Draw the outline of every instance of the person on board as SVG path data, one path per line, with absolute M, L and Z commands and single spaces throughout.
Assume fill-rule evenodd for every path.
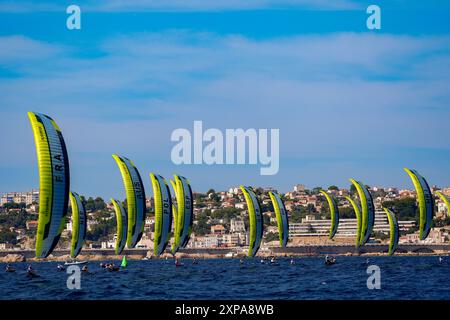
M 295 263 L 294 259 L 292 258 L 291 257 L 290 264 L 292 265 L 296 264 Z
M 108 264 L 107 269 L 109 271 L 119 271 L 120 269 L 120 267 L 116 266 L 112 263 L 110 264 Z
M 273 257 L 275 256 L 271 257 L 270 263 L 273 264 L 275 263 L 275 257 Z
M 333 257 L 329 257 L 327 254 L 325 257 L 325 264 L 328 265 L 334 264 L 336 261 L 337 260 Z
M 89 273 L 87 265 L 84 265 L 81 270 L 83 271 L 81 272 Z
M 8 272 L 15 272 L 15 269 L 8 263 L 5 268 L 5 271 Z
M 38 277 L 38 276 L 35 272 L 35 271 L 30 264 L 27 268 L 27 276 L 30 277 Z
M 180 262 L 179 258 L 176 258 L 175 261 L 175 266 L 178 266 L 176 267 L 181 266 L 184 265 Z

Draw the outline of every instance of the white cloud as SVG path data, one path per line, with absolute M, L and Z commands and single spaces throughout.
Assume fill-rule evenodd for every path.
M 153 164 L 165 169 L 170 166 L 170 132 L 175 128 L 192 126 L 193 120 L 203 120 L 206 127 L 231 128 L 239 127 L 281 128 L 281 159 L 322 159 L 339 158 L 337 167 L 350 165 L 353 160 L 390 156 L 382 152 L 398 147 L 450 149 L 449 141 L 435 138 L 447 136 L 450 98 L 448 73 L 444 72 L 450 59 L 448 36 L 421 37 L 344 33 L 340 34 L 299 36 L 267 40 L 256 40 L 238 36 L 224 36 L 186 31 L 172 31 L 160 34 L 140 34 L 112 38 L 101 43 L 98 49 L 102 54 L 94 58 L 79 58 L 73 48 L 17 37 L 0 38 L 0 47 L 10 48 L 8 54 L 0 55 L 0 64 L 9 66 L 13 72 L 20 68 L 21 77 L 0 79 L 0 136 L 8 136 L 14 133 L 14 138 L 3 142 L 4 148 L 11 151 L 0 158 L 0 166 L 32 163 L 35 159 L 30 130 L 25 114 L 29 109 L 51 114 L 63 129 L 75 170 L 99 167 L 111 163 L 110 154 L 116 152 L 128 154 L 151 170 Z M 325 166 L 336 160 L 325 161 L 320 165 Z M 29 51 L 41 52 L 29 57 Z
M 12 62 L 16 62 L 22 64 L 30 64 L 36 61 L 40 61 L 54 57 L 61 53 L 63 50 L 62 46 L 34 40 L 23 36 L 5 36 L 0 38 L 0 64 L 7 64 Z
M 56 5 L 52 3 L 40 1 L 6 1 L 8 0 L 0 2 L 0 13 L 16 13 L 39 12 L 46 12 L 61 11 L 65 11 L 65 5 Z

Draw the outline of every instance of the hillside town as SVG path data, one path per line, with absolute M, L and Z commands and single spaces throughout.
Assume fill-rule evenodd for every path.
M 289 246 L 298 246 L 312 244 L 330 245 L 353 244 L 355 240 L 357 224 L 354 211 L 344 196 L 351 196 L 356 192 L 353 188 L 343 189 L 336 186 L 330 186 L 325 190 L 336 199 L 339 207 L 340 221 L 336 236 L 333 240 L 327 239 L 331 223 L 328 205 L 325 197 L 320 193 L 321 187 L 310 189 L 299 183 L 290 191 L 282 195 L 289 218 Z M 245 247 L 248 243 L 249 234 L 248 229 L 249 223 L 245 199 L 239 187 L 233 187 L 226 191 L 209 190 L 205 193 L 194 193 L 194 222 L 192 236 L 186 248 L 212 248 Z M 427 239 L 420 242 L 417 230 L 418 214 L 415 191 L 406 189 L 370 187 L 376 209 L 374 230 L 370 242 L 387 243 L 389 236 L 389 224 L 382 207 L 388 207 L 394 211 L 397 217 L 401 235 L 399 243 L 412 243 L 445 244 L 449 243 L 450 222 L 448 209 L 439 198 L 435 196 L 435 210 L 434 225 Z M 0 197 L 0 250 L 33 249 L 38 220 L 39 190 L 34 189 L 26 192 L 8 192 Z M 86 246 L 90 248 L 112 249 L 115 245 L 115 233 L 116 223 L 113 205 L 99 197 L 95 198 L 83 198 L 88 217 Z M 264 231 L 262 249 L 279 245 L 276 217 L 268 193 L 274 188 L 255 188 L 263 211 Z M 143 237 L 136 247 L 149 249 L 153 247 L 154 216 L 153 211 L 153 198 L 146 198 L 147 212 Z M 69 208 L 65 227 L 58 245 L 58 249 L 67 249 L 70 243 L 72 227 Z M 439 191 L 450 197 L 450 188 L 438 188 L 433 185 L 432 192 Z

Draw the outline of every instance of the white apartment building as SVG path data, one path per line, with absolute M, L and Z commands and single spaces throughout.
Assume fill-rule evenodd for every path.
M 298 184 L 294 186 L 293 191 L 296 192 L 300 192 L 305 191 L 306 188 L 305 185 L 301 184 Z
M 239 234 L 233 233 L 232 234 L 228 234 L 222 235 L 222 244 L 228 247 L 232 247 L 236 246 L 240 244 L 240 238 Z
M 446 242 L 446 235 L 447 237 L 449 233 L 440 231 L 439 228 L 434 228 L 430 230 L 428 237 L 424 240 L 420 240 L 419 236 L 419 232 L 415 232 L 411 234 L 408 234 L 399 238 L 399 243 L 412 243 L 417 244 L 415 243 L 428 244 L 444 244 L 448 242 L 447 240 Z
M 307 216 L 307 218 L 303 219 L 301 223 L 289 223 L 289 236 L 290 238 L 298 236 L 328 236 L 331 225 L 331 220 L 327 219 L 317 220 L 310 216 Z M 344 219 L 340 218 L 336 236 L 352 237 L 356 236 L 357 224 L 357 219 Z M 376 211 L 375 216 L 374 231 L 388 233 L 390 229 L 388 220 L 386 214 L 382 211 Z M 398 221 L 400 231 L 405 231 L 415 226 L 415 221 Z
M 245 232 L 245 225 L 243 220 L 235 219 L 234 218 L 230 220 L 230 229 L 231 233 L 234 233 Z
M 25 203 L 26 205 L 30 205 L 34 202 L 38 203 L 39 201 L 39 190 L 37 189 L 33 189 L 33 190 L 26 192 L 9 192 L 3 195 L 0 199 L 0 205 L 3 205 L 7 203 Z
M 248 245 L 248 234 L 244 233 L 231 233 L 229 234 L 213 235 L 211 234 L 203 236 L 196 236 L 192 237 L 187 246 L 187 248 L 205 248 L 230 247 L 234 247 L 242 245 Z
M 437 212 L 440 214 L 444 215 L 448 215 L 449 213 L 448 214 L 448 209 L 445 203 L 441 202 L 438 202 L 437 205 Z

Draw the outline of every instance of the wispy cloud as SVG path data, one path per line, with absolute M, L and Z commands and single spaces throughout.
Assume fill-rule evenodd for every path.
M 215 1 L 201 0 L 177 0 L 165 1 L 161 0 L 151 1 L 145 1 L 133 0 L 129 1 L 119 0 L 103 1 L 92 6 L 97 10 L 114 11 L 158 10 L 167 11 L 205 11 L 228 10 L 244 10 L 265 9 L 288 8 L 297 8 L 327 10 L 350 9 L 354 9 L 359 6 L 353 0 L 338 0 L 334 1 L 320 0 L 251 0 L 247 1 L 233 0 L 219 0 Z
M 31 65 L 37 61 L 42 61 L 54 57 L 63 52 L 63 46 L 50 44 L 45 42 L 38 41 L 19 35 L 17 36 L 6 36 L 0 38 L 0 61 L 2 65 L 10 63 L 17 63 L 23 65 L 27 64 Z
M 42 12 L 46 12 L 61 11 L 65 10 L 66 6 L 61 3 L 60 5 L 53 3 L 41 1 L 9 1 L 7 0 L 0 3 L 0 13 L 19 13 Z
M 108 189 L 113 183 L 105 168 L 115 170 L 109 155 L 113 152 L 126 153 L 142 165 L 144 172 L 155 170 L 170 171 L 174 169 L 170 162 L 170 133 L 174 128 L 192 126 L 192 120 L 203 120 L 206 126 L 222 128 L 281 128 L 281 174 L 272 180 L 282 179 L 286 185 L 294 182 L 291 177 L 315 175 L 320 182 L 323 172 L 343 169 L 357 173 L 367 164 L 369 171 L 377 173 L 395 163 L 411 161 L 409 152 L 395 153 L 397 147 L 421 150 L 432 148 L 448 153 L 450 148 L 448 140 L 439 138 L 447 135 L 450 111 L 450 80 L 448 71 L 450 59 L 450 38 L 446 36 L 419 37 L 346 33 L 284 37 L 267 40 L 257 40 L 237 35 L 222 35 L 175 30 L 156 34 L 138 34 L 112 37 L 101 42 L 97 49 L 102 54 L 95 57 L 80 56 L 74 48 L 16 36 L 0 38 L 0 48 L 9 48 L 8 53 L 0 52 L 0 64 L 12 72 L 20 72 L 20 77 L 12 79 L 0 78 L 0 135 L 7 136 L 14 132 L 14 139 L 5 141 L 3 146 L 11 151 L 0 158 L 0 167 L 34 163 L 34 151 L 25 112 L 30 109 L 52 114 L 63 129 L 75 171 L 102 172 L 102 188 Z M 257 170 L 229 170 L 223 184 L 249 176 L 258 182 Z M 205 171 L 184 167 L 206 185 L 208 181 L 202 178 Z M 88 186 L 91 176 L 80 174 L 80 185 Z M 31 58 L 27 52 L 37 52 Z
M 99 1 L 87 0 L 81 0 L 74 3 L 89 11 L 104 12 L 168 11 L 217 11 L 240 10 L 275 9 L 298 8 L 316 10 L 351 10 L 363 7 L 357 1 L 351 0 L 337 0 L 333 1 L 325 0 L 249 0 L 245 1 L 237 0 L 135 0 L 103 0 Z M 64 10 L 68 4 L 65 2 L 49 2 L 25 1 L 21 2 L 11 1 L 3 1 L 0 5 L 0 12 L 20 13 L 27 12 L 47 12 Z

